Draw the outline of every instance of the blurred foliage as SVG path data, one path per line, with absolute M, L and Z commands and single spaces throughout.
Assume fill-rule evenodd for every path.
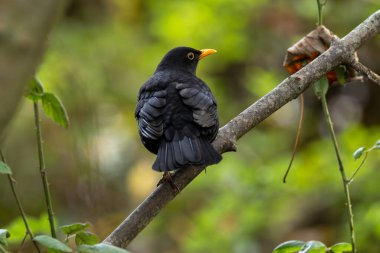
M 58 95 L 64 105 L 70 118 L 69 130 L 61 129 L 45 117 L 42 123 L 47 166 L 58 224 L 62 225 L 78 221 L 91 223 L 94 231 L 102 238 L 111 232 L 155 186 L 161 175 L 150 169 L 154 158 L 140 143 L 133 114 L 137 93 L 142 83 L 149 78 L 162 56 L 172 47 L 184 45 L 200 48 L 215 48 L 219 53 L 199 63 L 197 75 L 209 84 L 218 101 L 221 126 L 273 88 L 288 75 L 281 66 L 286 49 L 315 27 L 317 16 L 317 1 L 301 0 L 252 1 L 212 0 L 178 1 L 128 0 L 73 0 L 59 23 L 49 38 L 49 48 L 37 75 L 44 84 L 44 89 Z M 342 185 L 332 146 L 319 102 L 309 89 L 305 94 L 305 122 L 299 151 L 295 159 L 287 184 L 282 184 L 282 177 L 290 157 L 296 131 L 299 108 L 297 101 L 289 103 L 241 139 L 238 144 L 238 152 L 224 154 L 222 163 L 209 168 L 175 199 L 129 246 L 129 251 L 146 253 L 161 252 L 270 252 L 280 243 L 289 240 L 319 240 L 330 246 L 339 241 L 348 241 L 348 227 Z M 343 162 L 350 175 L 360 163 L 352 158 L 352 153 L 361 146 L 369 147 L 380 138 L 380 119 L 378 115 L 380 88 L 371 82 L 349 84 L 331 89 L 327 95 L 333 120 L 338 133 Z M 28 101 L 22 106 L 9 131 L 3 150 L 12 169 L 27 213 L 43 223 L 40 229 L 48 229 L 38 169 L 32 106 Z M 380 240 L 380 203 L 378 188 L 380 159 L 376 149 L 369 157 L 351 186 L 355 217 L 358 248 L 363 252 L 372 253 L 378 252 L 378 248 L 367 242 Z M 330 0 L 324 10 L 324 24 L 338 36 L 343 36 L 380 7 L 377 0 Z M 13 224 L 18 224 L 18 212 L 5 176 L 0 178 L 0 227 L 7 227 L 12 233 L 12 237 L 21 238 L 25 235 L 21 228 L 19 237 Z M 378 36 L 360 48 L 359 57 L 364 63 L 380 74 L 380 58 L 375 56 L 380 52 L 380 40 Z

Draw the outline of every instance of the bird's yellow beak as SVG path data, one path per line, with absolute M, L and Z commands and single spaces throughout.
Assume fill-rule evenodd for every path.
M 201 55 L 199 56 L 199 60 L 200 60 L 209 55 L 216 53 L 217 51 L 213 49 L 201 49 L 203 50 L 199 50 L 201 51 Z

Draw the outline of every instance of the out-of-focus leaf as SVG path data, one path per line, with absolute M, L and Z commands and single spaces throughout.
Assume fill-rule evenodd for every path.
M 43 95 L 44 91 L 43 87 L 41 83 L 37 78 L 33 78 L 32 83 L 31 81 L 30 87 L 26 94 L 26 97 L 34 102 L 37 102 Z
M 51 250 L 54 252 L 72 252 L 72 249 L 62 242 L 56 239 L 46 235 L 40 235 L 35 237 L 32 239 L 48 249 L 49 251 Z
M 375 149 L 380 149 L 380 140 L 379 140 L 375 143 L 374 148 Z
M 357 149 L 353 154 L 354 161 L 355 160 L 356 160 L 360 158 L 363 154 L 365 150 L 365 148 L 363 147 L 361 147 Z
M 4 229 L 0 229 L 0 245 L 2 245 L 6 247 L 8 246 L 8 244 L 6 238 L 10 237 L 10 232 L 9 234 L 8 230 Z
M 346 83 L 346 77 L 347 67 L 346 69 L 345 65 L 341 65 L 337 67 L 335 71 L 337 80 L 341 85 Z
M 330 247 L 330 252 L 337 253 L 347 253 L 352 252 L 352 245 L 349 243 L 338 243 Z
M 83 245 L 85 244 L 90 245 L 94 245 L 100 242 L 100 241 L 99 237 L 95 234 L 87 231 L 80 231 L 82 232 L 78 232 L 75 237 L 75 242 L 77 246 Z
M 80 253 L 129 253 L 129 251 L 107 244 L 101 243 L 93 245 L 80 245 L 77 250 Z
M 25 225 L 23 219 L 19 216 L 6 226 L 8 230 L 11 234 L 12 235 L 8 240 L 8 242 L 12 244 L 16 244 L 22 242 L 25 236 Z M 27 216 L 28 222 L 30 227 L 33 232 L 40 234 L 48 234 L 50 231 L 50 226 L 47 213 L 45 213 L 38 217 Z
M 322 242 L 316 241 L 308 241 L 301 249 L 299 252 L 300 253 L 325 253 L 327 248 Z
M 5 163 L 0 161 L 0 174 L 7 174 L 11 175 L 12 173 L 12 171 L 10 167 Z
M 71 224 L 60 226 L 60 228 L 64 234 L 69 235 L 71 235 L 79 232 L 82 231 L 90 226 L 88 223 L 74 223 L 72 224 Z
M 290 241 L 289 241 L 282 243 L 276 247 L 273 251 L 273 253 L 293 253 L 299 251 L 305 244 L 305 242 L 304 241 L 292 240 Z
M 44 110 L 46 115 L 59 125 L 65 128 L 68 128 L 69 122 L 69 120 L 65 109 L 63 105 L 59 99 L 54 94 L 45 92 L 42 97 L 42 101 Z

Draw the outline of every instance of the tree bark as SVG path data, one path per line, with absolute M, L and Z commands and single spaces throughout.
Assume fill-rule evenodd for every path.
M 341 64 L 354 64 L 356 60 L 355 55 L 356 50 L 369 39 L 380 33 L 380 11 L 377 11 L 358 26 L 342 39 L 335 37 L 329 49 L 303 68 L 283 81 L 274 89 L 238 115 L 220 129 L 217 137 L 212 146 L 221 153 L 236 150 L 236 141 L 258 124 L 290 101 L 296 98 L 305 91 L 308 87 L 334 68 Z M 103 242 L 108 243 L 125 249 L 128 245 L 150 222 L 179 192 L 168 183 L 164 183 L 159 186 L 127 217 Z M 176 186 L 181 190 L 187 186 L 195 177 L 203 171 L 204 167 L 195 167 L 195 166 L 177 171 L 173 176 L 173 180 Z
M 0 82 L 1 86 L 0 99 L 1 103 L 0 110 L 0 145 L 4 136 L 4 131 L 18 107 L 19 102 L 24 93 L 25 87 L 33 76 L 40 61 L 45 48 L 47 37 L 53 26 L 63 6 L 64 0 L 0 0 Z

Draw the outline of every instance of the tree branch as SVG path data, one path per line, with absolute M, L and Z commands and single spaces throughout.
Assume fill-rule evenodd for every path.
M 377 84 L 380 85 L 380 76 L 378 75 L 369 68 L 364 65 L 360 62 L 358 61 L 356 61 L 350 64 L 355 70 L 364 74 L 372 81 Z
M 1 86 L 0 99 L 1 103 L 0 110 L 0 143 L 1 143 L 4 131 L 9 122 L 16 111 L 19 102 L 24 92 L 24 88 L 35 72 L 44 50 L 48 35 L 58 15 L 62 9 L 64 0 L 32 0 L 10 0 L 8 1 L 2 1 L 0 11 L 1 22 L 0 23 L 0 80 Z
M 341 64 L 351 62 L 357 49 L 366 41 L 371 38 L 380 33 L 380 11 L 377 11 L 348 34 L 343 39 L 335 38 L 329 49 L 313 61 L 297 72 L 283 81 L 274 89 L 238 115 L 220 129 L 217 137 L 213 144 L 216 150 L 222 153 L 236 149 L 236 141 L 258 124 L 276 111 L 290 101 L 298 97 L 303 92 L 313 83 L 321 78 L 325 74 Z M 125 248 L 149 223 L 161 210 L 164 206 L 174 198 L 179 193 L 168 183 L 164 183 L 159 186 L 115 229 L 103 242 L 120 247 Z M 199 174 L 203 171 L 204 167 L 197 167 L 195 166 L 177 171 L 173 176 L 174 182 L 181 191 L 184 188 Z

